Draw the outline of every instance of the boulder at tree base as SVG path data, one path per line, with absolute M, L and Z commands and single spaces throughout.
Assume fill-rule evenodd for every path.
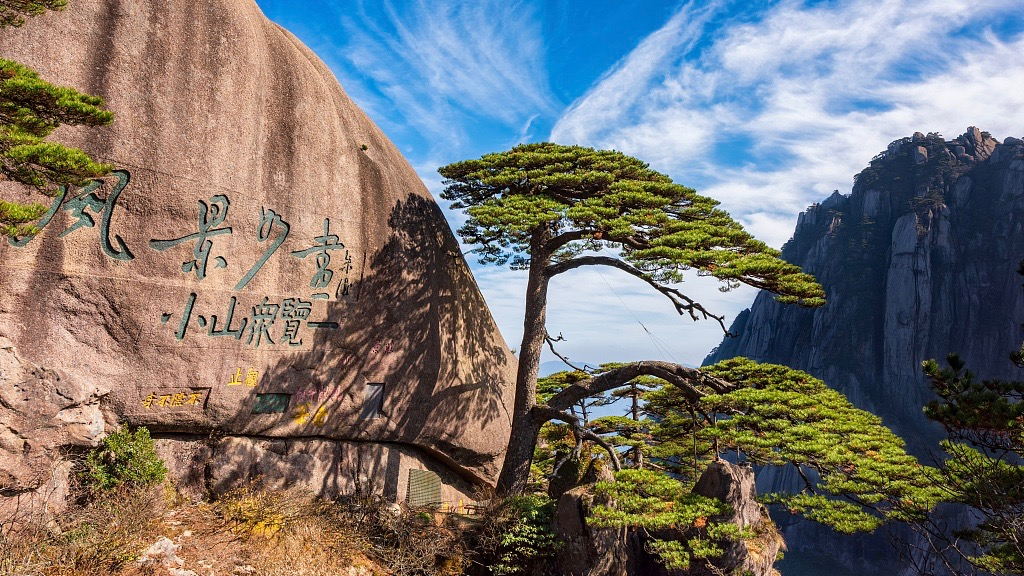
M 499 333 L 437 204 L 397 149 L 345 94 L 327 67 L 289 33 L 266 19 L 252 0 L 182 1 L 76 0 L 65 10 L 33 18 L 23 28 L 0 30 L 0 53 L 36 69 L 44 79 L 104 97 L 117 118 L 110 128 L 59 128 L 54 137 L 115 165 L 112 176 L 56 197 L 38 235 L 0 244 L 0 367 L 0 459 L 12 472 L 0 478 L 5 497 L 26 493 L 46 482 L 45 474 L 16 473 L 18 466 L 40 470 L 59 446 L 95 443 L 97 423 L 148 426 L 174 475 L 195 491 L 224 487 L 259 476 L 272 487 L 295 483 L 326 495 L 361 488 L 404 499 L 410 469 L 429 469 L 442 476 L 444 499 L 457 499 L 473 485 L 494 483 L 509 435 L 515 361 Z M 61 414 L 73 414 L 77 433 L 40 435 Z M 72 399 L 54 391 L 61 387 L 73 390 Z

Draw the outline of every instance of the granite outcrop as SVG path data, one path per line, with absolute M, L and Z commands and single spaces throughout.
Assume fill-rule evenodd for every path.
M 35 455 L 54 463 L 59 448 L 95 444 L 105 427 L 147 425 L 178 476 L 203 480 L 205 489 L 258 474 L 279 479 L 300 477 L 324 494 L 350 485 L 337 479 L 364 476 L 362 487 L 404 498 L 409 469 L 435 471 L 456 494 L 495 481 L 509 434 L 515 359 L 501 337 L 438 205 L 397 149 L 343 91 L 329 69 L 291 34 L 266 19 L 252 0 L 184 1 L 78 0 L 63 11 L 35 17 L 24 28 L 0 30 L 0 52 L 37 70 L 44 79 L 104 97 L 116 118 L 109 128 L 61 128 L 53 136 L 115 166 L 110 176 L 59 194 L 39 224 L 41 233 L 0 243 L 0 411 L 0 461 L 4 462 L 0 493 L 9 498 L 42 486 L 27 470 L 41 466 Z
M 716 541 L 722 553 L 707 559 L 693 559 L 687 570 L 668 570 L 649 548 L 652 539 L 686 542 L 695 536 L 693 527 L 678 527 L 658 529 L 619 527 L 598 527 L 588 520 L 595 503 L 593 482 L 610 480 L 613 475 L 605 468 L 592 475 L 593 467 L 584 477 L 584 483 L 562 493 L 557 500 L 555 524 L 562 546 L 558 555 L 558 572 L 565 576 L 672 576 L 678 574 L 698 576 L 715 576 L 723 574 L 746 574 L 752 576 L 780 576 L 773 565 L 786 546 L 764 507 L 758 502 L 753 468 L 717 459 L 708 465 L 693 488 L 692 493 L 726 502 L 731 508 L 730 513 L 709 519 L 716 523 L 736 525 L 745 535 L 739 539 Z

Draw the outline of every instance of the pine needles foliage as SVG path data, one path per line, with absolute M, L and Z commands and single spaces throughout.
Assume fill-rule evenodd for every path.
M 67 0 L 4 0 L 0 2 L 0 28 L 5 27 L 21 27 L 25 22 L 25 18 L 44 14 L 47 10 L 61 10 L 67 5 Z
M 112 167 L 94 160 L 82 150 L 46 140 L 56 128 L 62 125 L 101 126 L 111 124 L 114 115 L 105 106 L 101 98 L 81 93 L 72 88 L 52 84 L 40 78 L 37 72 L 17 62 L 0 58 L 0 180 L 9 180 L 48 197 L 56 196 L 62 189 L 86 184 L 89 180 L 109 173 Z M 39 232 L 33 224 L 48 209 L 40 203 L 0 199 L 0 235 L 16 237 Z M 0 5 L 0 27 L 17 27 L 25 24 L 25 18 L 64 8 L 67 0 L 1 0 Z
M 708 367 L 704 371 L 741 386 L 728 394 L 710 395 L 701 400 L 705 409 L 723 415 L 715 425 L 706 429 L 706 436 L 732 449 L 740 450 L 756 465 L 795 465 L 805 483 L 803 491 L 797 495 L 777 494 L 767 497 L 768 501 L 785 505 L 793 511 L 845 533 L 873 530 L 886 521 L 915 521 L 941 500 L 942 493 L 935 485 L 937 471 L 922 464 L 905 450 L 905 442 L 885 427 L 877 416 L 855 407 L 840 393 L 827 387 L 823 382 L 803 372 L 779 365 L 761 364 L 740 357 Z
M 595 502 L 605 502 L 594 506 L 590 521 L 597 527 L 633 526 L 650 531 L 673 531 L 683 535 L 682 539 L 653 538 L 649 546 L 668 570 L 687 570 L 694 559 L 707 560 L 723 554 L 722 541 L 739 539 L 741 532 L 739 526 L 730 522 L 716 522 L 714 518 L 729 515 L 732 510 L 728 504 L 719 500 L 691 493 L 682 483 L 659 472 L 651 470 L 625 469 L 615 474 L 614 481 L 598 482 L 595 486 Z
M 962 546 L 954 547 L 971 565 L 994 574 L 1007 575 L 1024 575 L 1024 441 L 1024 381 L 978 380 L 956 354 L 949 354 L 945 369 L 933 360 L 923 362 L 923 368 L 938 398 L 925 407 L 926 415 L 946 428 L 949 437 L 940 444 L 948 457 L 941 464 L 938 482 L 945 500 L 968 506 L 977 514 L 977 524 L 950 534 L 931 534 L 947 541 L 963 539 L 974 545 L 973 549 Z M 1021 367 L 1024 361 L 1020 351 L 1011 354 L 1011 360 Z
M 81 476 L 86 486 L 94 490 L 109 491 L 123 486 L 134 487 L 142 487 L 151 485 L 164 481 L 168 471 L 162 460 L 155 451 L 155 446 L 147 428 L 139 427 L 133 430 L 123 428 L 105 437 L 100 446 L 87 455 Z
M 724 281 L 726 289 L 744 283 L 776 292 L 780 301 L 813 306 L 824 304 L 824 293 L 813 277 L 779 258 L 779 252 L 756 240 L 711 199 L 675 182 L 637 159 L 619 152 L 545 142 L 515 146 L 511 150 L 451 164 L 438 169 L 446 181 L 442 198 L 452 201 L 452 209 L 464 209 L 469 217 L 459 233 L 484 263 L 504 264 L 510 261 L 515 268 L 527 268 L 538 229 L 557 234 L 570 233 L 573 240 L 560 245 L 551 257 L 554 262 L 565 262 L 586 252 L 600 252 L 605 246 L 622 250 L 624 260 L 658 282 L 677 282 L 688 268 Z

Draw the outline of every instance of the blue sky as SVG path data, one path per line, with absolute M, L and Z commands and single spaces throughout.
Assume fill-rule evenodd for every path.
M 756 236 L 778 247 L 790 237 L 798 212 L 836 190 L 849 193 L 853 175 L 892 140 L 918 132 L 936 131 L 951 139 L 973 124 L 999 138 L 1024 136 L 1024 0 L 659 2 L 654 0 L 526 1 L 256 0 L 267 16 L 296 35 L 329 65 L 346 91 L 400 148 L 437 198 L 442 188 L 437 166 L 540 140 L 620 150 L 644 160 L 676 180 L 715 198 Z M 676 316 L 670 306 L 638 281 L 612 270 L 580 270 L 552 283 L 548 331 L 568 338 L 561 350 L 578 361 L 662 359 L 695 364 L 722 338 L 717 326 Z M 524 273 L 473 264 L 478 281 L 510 347 L 518 347 L 522 326 Z M 682 287 L 713 310 L 733 316 L 752 302 L 753 289 L 720 293 L 712 280 L 692 278 Z M 462 217 L 449 211 L 449 220 L 456 228 Z

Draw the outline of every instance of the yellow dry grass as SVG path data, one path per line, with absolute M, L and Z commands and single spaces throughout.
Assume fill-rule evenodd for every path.
M 176 568 L 178 574 L 246 576 L 381 576 L 392 574 L 365 555 L 366 542 L 352 531 L 351 522 L 340 514 L 338 506 L 295 491 L 268 493 L 247 489 L 231 493 L 214 503 L 191 503 L 178 498 L 173 490 L 166 486 L 104 494 L 51 518 L 37 518 L 21 522 L 16 529 L 6 524 L 0 532 L 0 576 L 167 576 Z M 163 536 L 178 546 L 175 553 L 181 563 L 141 565 L 138 561 L 147 548 Z

